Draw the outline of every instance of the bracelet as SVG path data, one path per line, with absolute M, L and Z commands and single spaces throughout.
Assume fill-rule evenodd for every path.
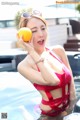
M 44 58 L 40 58 L 37 62 L 34 63 L 37 64 L 41 62 L 44 62 Z

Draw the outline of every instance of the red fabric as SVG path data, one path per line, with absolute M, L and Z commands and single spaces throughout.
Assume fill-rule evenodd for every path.
M 60 59 L 51 52 L 49 53 L 54 57 L 59 61 L 60 61 L 63 66 L 63 72 L 64 70 L 63 74 L 61 74 L 55 73 L 58 78 L 60 79 L 60 83 L 59 84 L 55 86 L 41 85 L 34 83 L 34 85 L 37 90 L 41 90 L 45 91 L 46 94 L 48 98 L 48 101 L 46 101 L 42 99 L 42 104 L 47 105 L 49 105 L 51 108 L 51 110 L 47 112 L 46 112 L 42 110 L 42 114 L 44 114 L 50 116 L 55 116 L 62 112 L 62 110 L 63 112 L 68 105 L 69 103 L 69 98 L 70 94 L 69 90 L 70 86 L 71 76 L 69 71 L 66 66 L 62 63 Z M 54 99 L 52 96 L 51 91 L 57 89 L 60 88 L 62 89 L 62 96 L 63 97 L 59 98 Z M 65 90 L 65 86 L 68 85 L 68 92 L 66 95 Z M 62 105 L 62 107 L 59 107 L 59 105 Z M 39 68 L 38 71 L 40 72 Z

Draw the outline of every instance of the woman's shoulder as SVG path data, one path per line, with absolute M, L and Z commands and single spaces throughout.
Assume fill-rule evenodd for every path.
M 64 48 L 64 47 L 60 45 L 56 45 L 52 47 L 52 50 L 63 50 Z
M 33 63 L 34 62 L 31 56 L 29 54 L 23 59 L 22 63 L 25 63 L 26 65 L 30 64 L 29 65 Z
M 65 55 L 65 50 L 63 46 L 59 45 L 56 45 L 51 48 L 53 52 L 61 58 Z
M 59 45 L 56 45 L 52 47 L 52 51 L 56 52 L 57 53 L 61 53 L 65 52 L 65 50 L 63 46 Z
M 32 60 L 30 56 L 31 55 L 27 55 L 18 65 L 18 67 L 26 66 L 30 66 L 31 62 L 32 64 Z

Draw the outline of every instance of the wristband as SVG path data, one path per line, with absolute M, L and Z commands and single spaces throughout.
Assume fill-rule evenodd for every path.
M 40 58 L 39 60 L 34 63 L 37 64 L 41 62 L 44 62 L 44 58 Z

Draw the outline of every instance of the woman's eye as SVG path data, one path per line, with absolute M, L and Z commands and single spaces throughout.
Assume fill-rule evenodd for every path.
M 34 30 L 34 31 L 31 32 L 33 33 L 38 32 L 36 31 L 38 30 Z
M 45 30 L 47 28 L 42 28 L 42 30 Z

